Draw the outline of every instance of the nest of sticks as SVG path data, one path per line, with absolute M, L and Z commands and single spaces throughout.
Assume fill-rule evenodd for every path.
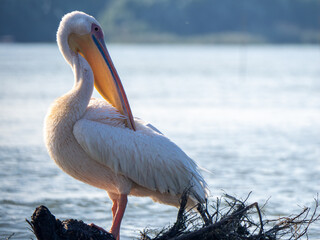
M 313 210 L 310 208 L 304 208 L 299 214 L 286 217 L 282 217 L 274 220 L 264 220 L 262 217 L 262 210 L 264 206 L 260 208 L 257 202 L 250 204 L 246 204 L 251 193 L 243 201 L 227 194 L 222 197 L 217 199 L 213 204 L 199 204 L 195 207 L 199 215 L 194 211 L 186 211 L 186 206 L 188 193 L 186 192 L 182 195 L 180 207 L 175 224 L 157 233 L 152 230 L 145 230 L 142 234 L 141 240 L 233 240 L 267 240 L 290 239 L 299 239 L 308 234 L 309 226 L 320 218 L 320 214 L 317 212 L 319 203 L 318 199 L 315 199 L 315 206 Z
M 265 240 L 288 239 L 300 239 L 308 234 L 309 226 L 320 218 L 320 214 L 317 213 L 319 200 L 315 198 L 315 206 L 313 210 L 310 208 L 304 208 L 299 214 L 286 217 L 281 217 L 275 220 L 266 220 L 262 218 L 262 210 L 257 203 L 247 204 L 249 196 L 243 201 L 231 196 L 227 195 L 217 199 L 213 204 L 198 204 L 191 210 L 186 210 L 188 195 L 188 190 L 182 196 L 176 222 L 171 226 L 160 230 L 145 229 L 141 234 L 141 240 L 222 240 Z M 71 240 L 75 239 L 80 240 L 110 240 L 114 239 L 112 235 L 101 231 L 80 221 L 71 219 L 63 221 L 55 218 L 46 207 L 40 206 L 35 211 L 30 221 L 27 220 L 38 240 Z

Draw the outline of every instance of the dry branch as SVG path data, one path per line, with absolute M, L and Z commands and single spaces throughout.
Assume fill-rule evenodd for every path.
M 307 208 L 303 209 L 302 212 L 294 216 L 284 217 L 274 220 L 263 220 L 260 207 L 257 203 L 247 204 L 248 197 L 243 201 L 228 195 L 216 200 L 213 205 L 208 207 L 208 203 L 203 204 L 199 204 L 191 210 L 186 210 L 188 194 L 187 192 L 183 194 L 180 202 L 180 206 L 175 224 L 156 233 L 154 230 L 145 230 L 141 235 L 141 240 L 219 240 L 267 240 L 290 239 L 300 239 L 307 234 L 309 226 L 320 218 L 320 214 L 316 212 L 320 204 L 316 198 L 314 210 Z M 31 222 L 27 220 L 38 240 L 108 240 L 114 239 L 112 235 L 101 231 L 80 221 L 71 219 L 63 221 L 55 218 L 46 207 L 40 206 L 35 211 L 31 218 Z
M 210 207 L 215 211 L 210 215 L 207 203 L 196 206 L 197 211 L 200 213 L 200 217 L 195 217 L 193 212 L 185 211 L 185 207 L 182 203 L 179 211 L 181 218 L 178 217 L 177 221 L 172 227 L 161 231 L 152 238 L 147 233 L 155 231 L 145 230 L 142 234 L 141 240 L 194 240 L 198 239 L 205 240 L 266 240 L 289 239 L 300 239 L 307 234 L 309 226 L 315 221 L 319 220 L 320 216 L 317 212 L 319 201 L 315 199 L 316 205 L 310 217 L 309 217 L 311 209 L 307 208 L 303 209 L 298 215 L 285 217 L 275 220 L 263 220 L 261 212 L 258 203 L 247 205 L 246 202 L 250 194 L 249 194 L 246 200 L 242 201 L 231 196 L 227 195 L 217 200 L 215 204 Z M 188 198 L 185 194 L 181 199 Z M 182 229 L 177 229 L 177 226 L 182 226 Z

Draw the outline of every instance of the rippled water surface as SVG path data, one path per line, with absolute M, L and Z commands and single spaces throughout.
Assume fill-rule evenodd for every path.
M 175 142 L 189 155 L 212 173 L 203 173 L 208 182 L 214 198 L 226 192 L 244 199 L 249 192 L 253 191 L 250 201 L 257 201 L 262 204 L 270 197 L 265 213 L 269 219 L 300 212 L 302 206 L 313 206 L 316 195 L 320 189 L 320 46 L 204 46 L 182 45 L 111 45 L 109 49 L 125 87 L 134 115 L 149 121 Z M 76 218 L 109 228 L 111 221 L 111 203 L 105 192 L 77 181 L 62 172 L 49 157 L 43 144 L 42 135 L 43 120 L 47 109 L 52 101 L 70 89 L 73 84 L 73 73 L 61 56 L 55 44 L 19 45 L 0 45 L 0 240 L 7 237 L 12 233 L 16 234 L 10 239 L 30 239 L 32 235 L 24 219 L 29 218 L 38 205 L 46 205 L 59 219 Z M 130 198 L 121 231 L 123 239 L 133 239 L 146 227 L 161 227 L 174 222 L 177 211 L 175 208 L 157 204 L 146 198 Z M 311 229 L 309 238 L 319 240 L 320 228 L 319 222 Z

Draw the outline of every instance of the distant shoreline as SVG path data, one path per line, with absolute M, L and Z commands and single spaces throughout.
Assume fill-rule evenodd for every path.
M 142 33 L 134 35 L 123 35 L 105 34 L 105 38 L 106 42 L 110 43 L 133 44 L 201 44 L 208 45 L 213 44 L 232 45 L 245 44 L 243 45 L 251 44 L 264 45 L 293 44 L 297 45 L 302 44 L 306 45 L 307 44 L 316 45 L 320 44 L 320 32 L 318 37 L 314 35 L 312 39 L 308 39 L 305 41 L 271 41 L 262 36 L 247 33 L 239 32 L 224 32 L 220 33 L 216 33 L 201 35 L 195 35 L 183 36 L 171 34 L 161 33 Z M 16 41 L 14 36 L 8 35 L 0 36 L 0 43 L 54 43 L 56 40 L 48 41 Z
M 307 43 L 293 42 L 280 42 L 282 43 L 275 42 L 277 43 L 271 42 L 244 42 L 246 43 L 240 42 L 204 42 L 186 41 L 178 42 L 180 41 L 165 42 L 145 41 L 147 42 L 130 41 L 132 42 L 126 41 L 107 41 L 108 46 L 109 45 L 188 45 L 211 46 L 319 46 L 320 48 L 320 42 L 318 43 L 313 43 L 305 42 Z M 10 42 L 0 41 L 0 45 L 56 45 L 56 41 L 46 41 L 26 42 L 22 42 L 14 41 Z

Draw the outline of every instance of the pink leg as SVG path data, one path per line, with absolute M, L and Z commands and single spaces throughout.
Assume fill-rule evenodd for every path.
M 110 233 L 118 240 L 120 239 L 120 226 L 125 210 L 127 203 L 127 195 L 125 194 L 120 194 L 120 196 L 117 203 L 117 209 L 115 214 L 113 218 L 112 227 L 111 225 Z M 112 212 L 113 210 L 113 209 L 114 205 L 112 208 Z
M 113 220 L 114 220 L 116 213 L 118 205 L 118 201 L 117 197 L 118 197 L 117 195 L 108 193 L 110 198 L 111 199 L 113 203 L 112 208 Z M 90 223 L 89 226 L 93 227 L 103 232 L 105 232 L 110 233 L 108 232 L 104 229 L 101 227 L 100 227 L 93 223 Z
M 113 220 L 113 222 L 117 211 L 118 205 L 118 200 L 112 200 L 113 202 L 112 208 Z

